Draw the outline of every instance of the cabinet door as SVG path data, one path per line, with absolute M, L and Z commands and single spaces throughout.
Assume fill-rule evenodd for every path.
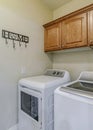
M 61 26 L 60 28 L 61 24 L 62 23 L 58 23 L 54 24 L 45 28 L 45 39 L 44 37 L 45 41 L 44 47 L 45 51 L 49 51 L 58 50 L 61 48 L 61 36 L 60 38 L 61 34 Z
M 89 46 L 93 45 L 93 10 L 91 11 L 89 11 L 88 14 L 88 45 L 91 45 Z
M 67 19 L 62 22 L 62 47 L 65 48 L 70 48 L 77 47 L 86 46 L 87 44 L 87 21 L 86 17 L 87 19 L 87 14 L 85 13 L 78 15 Z

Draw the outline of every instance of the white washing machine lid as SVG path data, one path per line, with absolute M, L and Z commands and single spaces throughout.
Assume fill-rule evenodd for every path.
M 93 72 L 88 71 L 84 71 L 83 73 L 82 71 L 79 77 L 76 81 L 71 82 L 64 85 L 63 84 L 61 88 L 60 86 L 55 92 L 59 93 L 60 92 L 67 93 L 80 96 L 83 97 L 89 98 L 93 99 Z
M 64 78 L 56 77 L 42 75 L 40 76 L 30 77 L 22 79 L 19 81 L 19 84 L 27 87 L 30 88 L 45 89 L 43 88 L 51 87 L 63 84 L 63 83 L 67 81 L 63 79 L 65 78 L 63 77 Z
M 68 72 L 64 70 L 62 71 L 62 70 L 60 71 L 58 70 L 49 70 L 44 74 L 46 75 L 42 75 L 30 77 L 22 79 L 19 81 L 19 85 L 29 87 L 27 88 L 39 89 L 37 90 L 44 89 L 50 87 L 62 85 L 62 84 L 67 82 L 70 81 L 70 76 Z M 62 72 L 65 73 L 63 75 Z M 60 74 L 61 71 L 61 75 Z M 49 76 L 50 75 L 52 76 Z
M 93 83 L 88 83 L 84 82 L 79 81 L 75 82 L 71 84 L 66 87 L 61 87 L 60 90 L 62 92 L 64 92 L 75 95 L 82 97 L 84 97 L 88 98 L 93 99 Z

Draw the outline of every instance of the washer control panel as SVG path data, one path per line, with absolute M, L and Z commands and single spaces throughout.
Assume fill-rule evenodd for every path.
M 47 70 L 47 73 L 46 71 L 45 75 L 57 77 L 63 77 L 65 72 L 64 71 L 52 70 Z

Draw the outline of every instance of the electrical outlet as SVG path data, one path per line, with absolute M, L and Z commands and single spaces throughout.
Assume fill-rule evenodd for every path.
M 26 68 L 27 67 L 23 66 L 21 68 L 21 74 L 26 74 Z

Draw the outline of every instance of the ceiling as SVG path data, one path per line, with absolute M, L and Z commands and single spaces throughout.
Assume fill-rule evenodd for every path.
M 47 5 L 50 9 L 54 9 L 53 10 L 58 8 L 64 4 L 72 0 L 42 0 L 46 5 L 47 3 Z

